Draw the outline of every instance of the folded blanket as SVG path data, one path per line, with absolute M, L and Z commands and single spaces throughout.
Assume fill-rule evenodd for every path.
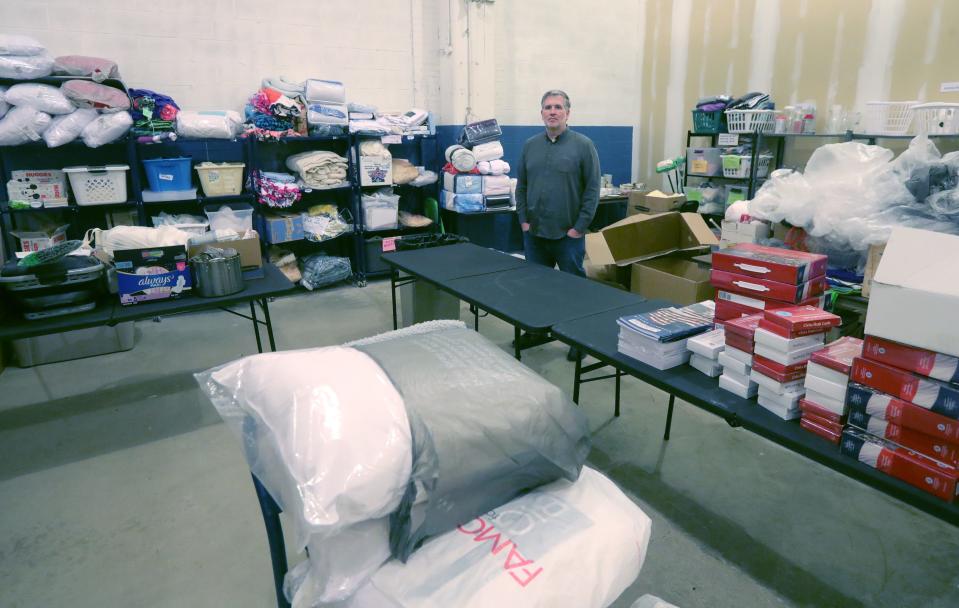
M 505 175 L 488 175 L 483 178 L 483 194 L 488 195 L 496 195 L 511 194 L 511 181 L 509 177 Z
M 389 150 L 380 140 L 370 139 L 372 140 L 365 140 L 360 142 L 359 146 L 360 156 L 372 156 L 391 157 Z
M 477 163 L 477 168 L 481 174 L 488 175 L 503 175 L 508 174 L 510 170 L 510 166 L 506 161 L 500 160 L 494 160 L 490 161 L 482 161 Z
M 477 145 L 472 148 L 472 152 L 477 162 L 484 161 L 490 161 L 502 158 L 504 151 L 502 145 L 497 139 L 493 141 Z
M 309 151 L 287 157 L 285 164 L 291 170 L 297 172 L 306 186 L 312 188 L 327 188 L 337 186 L 346 181 L 347 171 L 347 159 L 329 151 Z
M 392 175 L 394 184 L 404 184 L 412 182 L 419 176 L 419 172 L 415 166 L 406 159 L 392 159 Z

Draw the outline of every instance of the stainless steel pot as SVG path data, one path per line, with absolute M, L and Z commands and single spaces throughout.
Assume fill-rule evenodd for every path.
M 223 249 L 209 248 L 189 259 L 193 274 L 193 289 L 196 295 L 203 297 L 217 297 L 236 293 L 244 289 L 244 283 L 239 253 L 235 249 L 227 248 Z

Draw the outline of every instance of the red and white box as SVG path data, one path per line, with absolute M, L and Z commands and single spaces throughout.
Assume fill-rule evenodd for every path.
M 789 365 L 785 365 L 754 353 L 753 360 L 753 370 L 754 370 L 775 380 L 780 383 L 787 383 L 795 381 L 801 381 L 806 377 L 807 369 L 807 361 L 805 360 Z
M 839 444 L 842 434 L 841 425 L 838 431 L 832 426 L 822 424 L 822 419 L 815 416 L 810 416 L 804 413 L 800 420 L 800 427 L 821 437 L 834 444 Z
M 808 361 L 813 353 L 823 347 L 821 344 L 816 344 L 787 353 L 759 344 L 754 347 L 754 357 L 757 355 L 773 361 L 785 366 L 790 366 Z
M 779 282 L 718 270 L 714 267 L 710 275 L 711 284 L 718 289 L 731 292 L 767 299 L 778 300 L 783 302 L 796 303 L 823 294 L 826 288 L 826 281 L 824 275 L 799 285 Z
M 747 338 L 740 335 L 729 332 L 726 332 L 725 339 L 726 352 L 727 350 L 734 349 L 751 354 L 754 349 L 754 343 L 752 338 Z
M 803 392 L 804 388 L 803 379 L 782 382 L 777 379 L 772 377 L 761 371 L 762 368 L 753 368 L 750 372 L 750 379 L 755 382 L 761 387 L 775 394 L 783 394 L 796 391 Z
M 815 352 L 811 357 L 811 362 L 839 372 L 848 378 L 854 359 L 860 356 L 862 351 L 863 341 L 857 338 L 847 336 L 830 343 L 820 350 Z
M 864 385 L 850 383 L 847 390 L 846 403 L 850 411 L 858 411 L 870 417 L 880 418 L 927 435 L 941 439 L 951 443 L 959 444 L 959 421 L 946 417 Z
M 825 409 L 833 412 L 841 416 L 847 414 L 847 408 L 845 400 L 838 400 L 807 388 L 805 398 L 809 401 Z
M 764 311 L 791 306 L 792 304 L 775 300 L 749 296 L 720 290 L 716 293 L 715 304 L 715 319 L 720 320 L 726 320 L 754 314 Z M 816 296 L 800 302 L 802 304 L 822 308 L 824 304 L 824 296 Z
M 823 407 L 808 400 L 808 398 L 805 398 L 800 401 L 800 406 L 803 411 L 803 416 L 812 416 L 816 418 L 820 418 L 827 422 L 841 426 L 845 423 L 846 416 Z
M 918 453 L 872 436 L 857 429 L 849 428 L 844 431 L 840 444 L 840 452 L 885 473 L 932 494 L 950 503 L 955 499 L 959 485 L 959 472 L 956 468 L 929 458 Z
M 959 384 L 959 358 L 912 346 L 906 345 L 872 336 L 866 336 L 862 352 L 863 357 L 925 376 L 950 383 Z
M 873 435 L 887 440 L 954 467 L 959 466 L 959 448 L 955 445 L 901 426 L 882 419 L 869 417 L 863 413 L 854 411 L 849 414 L 849 423 L 868 432 Z
M 759 325 L 765 330 L 790 339 L 828 332 L 830 328 L 839 326 L 841 322 L 840 317 L 816 307 L 801 305 L 764 311 L 764 322 Z
M 916 375 L 882 363 L 859 357 L 855 359 L 850 377 L 855 382 L 869 386 L 891 395 L 910 402 L 950 418 L 959 419 L 959 386 Z
M 726 321 L 724 325 L 725 333 L 725 343 L 727 347 L 731 347 L 747 353 L 752 353 L 754 348 L 754 333 L 763 314 L 759 313 Z
M 797 285 L 825 275 L 828 256 L 745 243 L 713 252 L 712 263 L 714 269 L 785 283 Z

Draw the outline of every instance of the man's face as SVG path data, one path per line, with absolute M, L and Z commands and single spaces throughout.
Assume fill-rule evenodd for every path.
M 542 106 L 541 113 L 544 124 L 548 129 L 560 129 L 565 127 L 570 113 L 565 109 L 563 96 L 550 96 L 545 99 Z

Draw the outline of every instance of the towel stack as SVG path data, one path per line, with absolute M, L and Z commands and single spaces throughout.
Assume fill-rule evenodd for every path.
M 285 162 L 288 169 L 297 173 L 300 177 L 298 184 L 301 189 L 328 189 L 349 186 L 347 174 L 347 159 L 329 151 L 314 150 L 288 156 Z

